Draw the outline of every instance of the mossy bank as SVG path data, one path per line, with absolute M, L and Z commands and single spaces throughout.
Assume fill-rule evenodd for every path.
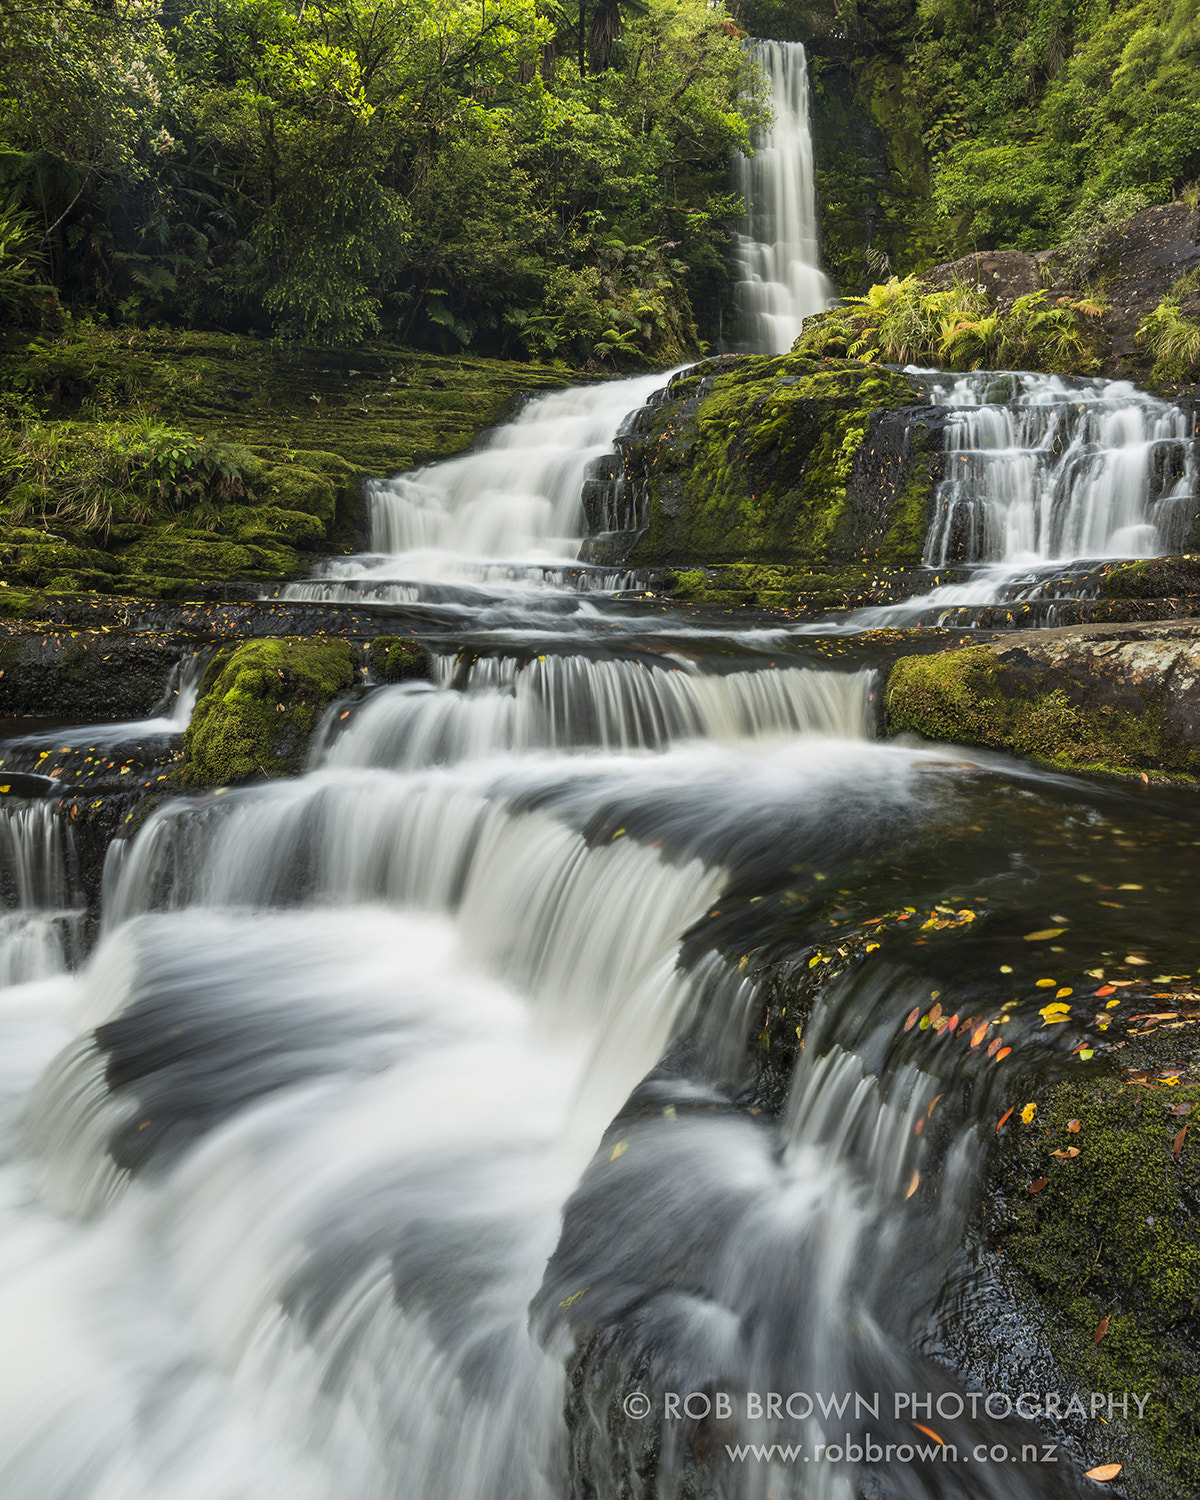
M 313 554 L 356 550 L 368 540 L 361 479 L 411 468 L 464 450 L 485 426 L 503 419 L 524 394 L 562 387 L 574 378 L 566 368 L 469 357 L 439 357 L 381 343 L 345 351 L 318 350 L 225 334 L 83 328 L 58 338 L 6 344 L 0 351 L 0 407 L 8 420 L 0 446 L 0 576 L 16 586 L 162 597 L 185 596 L 198 581 L 278 583 L 308 571 Z

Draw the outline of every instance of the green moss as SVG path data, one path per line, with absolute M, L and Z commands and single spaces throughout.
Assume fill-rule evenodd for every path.
M 886 719 L 892 732 L 913 731 L 929 739 L 1001 749 L 1064 769 L 1124 775 L 1161 767 L 1179 772 L 1200 770 L 1200 753 L 1171 741 L 1165 736 L 1161 693 L 1140 712 L 1110 707 L 1083 708 L 1072 704 L 1061 687 L 1047 690 L 1006 670 L 987 645 L 899 659 L 891 670 L 885 694 Z
M 116 490 L 103 494 L 113 514 L 78 538 L 50 539 L 51 544 L 80 545 L 110 559 L 27 557 L 0 551 L 0 574 L 10 582 L 42 587 L 51 582 L 74 589 L 107 589 L 104 574 L 113 573 L 120 592 L 161 594 L 203 579 L 285 580 L 308 567 L 296 549 L 350 550 L 362 544 L 365 517 L 360 475 L 382 476 L 446 457 L 471 445 L 482 426 L 501 420 L 518 396 L 533 391 L 561 388 L 578 378 L 571 370 L 465 356 L 446 358 L 379 342 L 344 351 L 300 348 L 234 335 L 162 330 L 94 329 L 0 350 L 0 393 L 15 392 L 34 409 L 67 462 L 61 476 L 69 487 L 105 447 L 117 424 L 138 425 L 147 417 L 214 446 L 233 464 L 249 492 L 188 497 L 182 514 L 158 515 Z M 0 488 L 21 515 L 53 508 L 54 493 L 10 468 Z M 170 534 L 189 527 L 215 532 L 228 543 L 251 545 L 249 556 L 179 548 Z
M 857 476 L 876 412 L 912 407 L 923 399 L 914 384 L 902 374 L 858 361 L 818 362 L 799 355 L 701 367 L 699 374 L 715 376 L 706 395 L 682 395 L 659 408 L 633 454 L 625 453 L 650 496 L 649 525 L 630 560 L 644 564 L 845 562 L 868 555 L 883 533 L 889 504 L 860 503 Z
M 263 777 L 293 774 L 302 768 L 311 733 L 321 709 L 356 681 L 357 652 L 348 641 L 319 638 L 282 638 L 248 642 L 211 663 L 203 679 L 201 694 L 185 737 L 182 781 L 191 786 L 228 785 Z
M 1200 1483 L 1200 1363 L 1191 1334 L 1200 1306 L 1200 1153 L 1185 1139 L 1177 1160 L 1172 1145 L 1187 1117 L 1174 1111 L 1200 1103 L 1200 1086 L 1148 1089 L 1110 1079 L 1064 1080 L 1037 1094 L 1034 1122 L 1016 1127 L 1000 1150 L 999 1173 L 1008 1200 L 1005 1219 L 993 1227 L 994 1245 L 1009 1268 L 1025 1279 L 1048 1314 L 1047 1331 L 1056 1357 L 1084 1390 L 1134 1392 L 1151 1397 L 1132 1434 L 1112 1433 L 1111 1447 L 1122 1454 L 1126 1435 L 1152 1450 L 1154 1464 L 1177 1478 L 1180 1493 Z M 1075 1159 L 1054 1158 L 1051 1153 L 1072 1146 L 1081 1152 Z M 1046 1176 L 1046 1190 L 1031 1196 L 1028 1182 Z M 1105 1316 L 1111 1321 L 1098 1342 L 1095 1335 Z M 1080 1120 L 1078 1132 L 1067 1132 L 1068 1120 Z
M 370 670 L 376 681 L 390 683 L 414 679 L 430 679 L 430 665 L 428 656 L 424 648 L 414 641 L 393 636 L 377 637 L 371 644 L 369 651 Z
M 1113 567 L 1103 578 L 1100 585 L 1101 597 L 1133 599 L 1184 597 L 1200 593 L 1200 557 L 1186 555 L 1181 557 L 1159 558 Z

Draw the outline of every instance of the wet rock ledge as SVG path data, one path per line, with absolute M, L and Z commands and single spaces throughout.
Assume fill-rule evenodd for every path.
M 1128 778 L 1190 780 L 1200 775 L 1200 620 L 1173 623 L 1097 625 L 1016 633 L 994 643 L 897 660 L 888 678 L 885 696 L 886 721 L 891 732 L 911 731 L 931 739 L 1005 750 L 1060 769 L 1111 774 Z

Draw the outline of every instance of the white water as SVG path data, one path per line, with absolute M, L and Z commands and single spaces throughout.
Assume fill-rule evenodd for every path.
M 870 672 L 840 673 L 798 667 L 717 673 L 680 658 L 659 662 L 550 655 L 523 663 L 511 658 L 483 659 L 472 666 L 461 691 L 436 690 L 425 684 L 402 685 L 375 693 L 355 717 L 354 732 L 340 735 L 326 753 L 332 766 L 379 765 L 411 768 L 477 758 L 499 752 L 600 747 L 612 751 L 660 749 L 677 740 L 704 738 L 728 742 L 785 734 L 820 733 L 841 738 L 866 738 Z M 447 660 L 445 675 L 450 676 L 454 665 Z
M 764 1005 L 752 976 L 730 972 L 709 929 L 727 896 L 763 865 L 802 885 L 906 847 L 929 820 L 964 821 L 945 785 L 948 756 L 870 742 L 866 675 L 760 660 L 673 656 L 649 623 L 639 657 L 599 658 L 597 651 L 440 661 L 434 687 L 380 689 L 331 717 L 319 765 L 304 777 L 163 806 L 108 873 L 102 943 L 83 974 L 0 991 L 0 1316 L 0 1495 L 12 1500 L 559 1500 L 570 1494 L 565 1368 L 575 1328 L 614 1327 L 652 1352 L 655 1379 L 682 1391 L 727 1378 L 734 1389 L 925 1389 L 911 1337 L 960 1231 L 969 1141 L 948 1156 L 933 1207 L 907 1195 L 929 1147 L 915 1132 L 936 1086 L 910 1065 L 883 1081 L 854 1052 L 812 1036 L 779 1123 L 735 1103 Z M 357 566 L 433 583 L 467 615 L 487 616 L 460 579 L 497 566 L 520 572 L 567 515 L 566 485 L 650 384 L 634 381 L 537 404 L 494 449 L 498 479 L 486 498 L 481 454 L 420 477 L 429 506 L 395 484 L 376 492 L 377 543 L 418 549 Z M 767 1464 L 718 1473 L 721 1495 L 770 1500 L 791 1477 Z M 812 1474 L 807 1496 L 850 1500 L 855 1472 L 828 1466 Z M 983 1496 L 1037 1495 L 1027 1474 L 996 1470 L 974 1480 Z M 687 1456 L 666 1431 L 661 1496 L 674 1498 Z M 919 997 L 870 991 L 881 1034 Z M 526 596 L 510 612 L 527 636 L 549 629 L 544 603 Z M 601 1452 L 594 1470 L 605 1500 L 621 1489 Z M 926 1480 L 899 1470 L 894 1493 L 908 1500 Z M 459 552 L 453 516 L 474 538 Z
M 959 408 L 945 430 L 946 477 L 937 497 L 938 512 L 927 539 L 926 562 L 935 567 L 954 561 L 1018 566 L 1083 559 L 1155 556 L 1181 542 L 1182 510 L 1195 496 L 1196 477 L 1186 416 L 1178 407 L 1140 391 L 1125 381 L 1068 386 L 1055 375 L 1020 375 L 1015 399 L 996 405 L 980 399 L 996 375 L 974 373 L 934 392 L 936 402 Z M 1176 474 L 1163 477 L 1162 465 L 1174 459 Z
M 769 74 L 774 125 L 754 143 L 754 154 L 735 161 L 735 186 L 747 208 L 734 239 L 739 350 L 761 354 L 786 353 L 800 332 L 804 318 L 824 309 L 833 295 L 833 287 L 820 268 L 813 146 L 809 121 L 807 58 L 801 43 L 756 40 L 749 44 L 752 55 Z
M 428 584 L 475 583 L 503 596 L 546 582 L 567 584 L 566 572 L 578 572 L 576 560 L 585 525 L 580 492 L 588 462 L 611 452 L 621 422 L 669 381 L 669 372 L 565 390 L 531 400 L 515 420 L 487 434 L 475 451 L 439 464 L 371 484 L 372 547 L 379 557 L 340 563 L 319 584 L 297 584 L 284 591 L 284 598 L 358 599 L 366 593 L 375 599 L 406 602 L 426 597 Z M 614 580 L 601 578 L 601 586 L 612 586 Z
M 943 584 L 903 602 L 861 611 L 855 618 L 856 629 L 955 619 L 954 611 L 1045 596 L 1068 565 L 1160 556 L 1181 549 L 1195 516 L 1200 483 L 1186 415 L 1179 407 L 1120 381 L 1067 381 L 1053 374 L 981 371 L 950 377 L 930 389 L 933 402 L 954 409 L 944 431 L 945 475 L 938 488 L 923 559 L 929 567 L 966 566 L 974 570 L 965 582 Z
M 5 904 L 0 905 L 0 988 L 65 972 L 76 950 L 83 913 L 71 880 L 72 848 L 70 825 L 48 803 L 36 802 L 28 805 L 0 806 L 0 876 Z

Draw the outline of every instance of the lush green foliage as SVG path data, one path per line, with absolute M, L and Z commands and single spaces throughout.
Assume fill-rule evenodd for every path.
M 202 507 L 214 513 L 223 501 L 240 498 L 247 493 L 242 461 L 250 457 L 228 444 L 209 441 L 143 417 L 132 421 L 97 424 L 36 422 L 4 429 L 0 437 L 0 492 L 9 524 L 65 524 L 87 534 L 106 534 L 115 520 L 140 522 L 173 516 L 187 507 Z M 202 517 L 193 513 L 190 524 L 198 525 Z
M 993 304 L 984 288 L 963 282 L 944 289 L 929 288 L 912 275 L 872 286 L 866 295 L 848 299 L 847 306 L 808 322 L 795 350 L 811 357 L 852 357 L 898 364 L 918 363 L 949 369 L 1038 369 L 1076 373 L 1095 367 L 1092 324 L 1104 310 L 1102 303 L 1089 299 L 1049 298 L 1043 290 L 1025 295 L 1006 305 Z
M 739 22 L 754 32 L 804 39 L 813 61 L 819 183 L 826 255 L 843 291 L 861 291 L 869 274 L 913 271 L 984 248 L 1045 249 L 1129 216 L 1140 208 L 1181 197 L 1200 176 L 1200 7 L 1195 0 L 732 0 Z M 868 266 L 872 248 L 888 259 Z
M 451 349 L 476 340 L 492 348 L 586 359 L 669 359 L 696 342 L 695 318 L 720 302 L 727 160 L 762 114 L 761 93 L 723 8 L 697 0 L 470 0 L 341 0 L 318 5 L 271 0 L 191 0 L 160 13 L 144 1 L 0 0 L 0 189 L 15 193 L 36 219 L 37 237 L 62 302 L 130 322 L 164 319 L 266 328 L 286 337 L 331 342 L 388 330 Z

